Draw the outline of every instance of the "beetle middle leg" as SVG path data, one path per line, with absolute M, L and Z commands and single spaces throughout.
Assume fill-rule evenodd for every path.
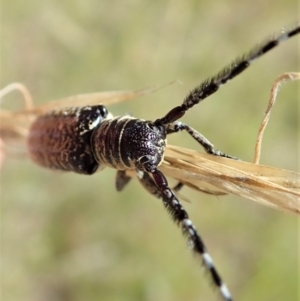
M 128 184 L 131 179 L 131 177 L 127 175 L 126 176 L 126 171 L 122 170 L 118 170 L 116 176 L 116 190 L 118 191 L 122 191 L 127 184 Z
M 168 124 L 167 127 L 167 134 L 175 133 L 184 130 L 200 144 L 208 154 L 210 154 L 223 157 L 237 160 L 238 158 L 235 157 L 214 149 L 214 145 L 205 137 L 200 133 L 193 128 L 188 125 L 181 122 L 173 122 L 175 123 Z

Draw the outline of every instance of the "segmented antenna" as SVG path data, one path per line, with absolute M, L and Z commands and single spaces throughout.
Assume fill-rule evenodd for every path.
M 269 51 L 277 46 L 284 41 L 294 36 L 300 32 L 300 23 L 291 29 L 283 31 L 279 34 L 270 38 L 266 41 L 252 49 L 248 54 L 242 56 L 224 68 L 216 75 L 204 81 L 197 87 L 191 91 L 185 99 L 181 107 L 185 111 L 191 108 L 198 103 L 217 91 L 219 88 L 221 86 L 238 75 L 242 72 L 254 61 Z

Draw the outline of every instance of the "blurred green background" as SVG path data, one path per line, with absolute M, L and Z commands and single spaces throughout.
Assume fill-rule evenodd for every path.
M 175 84 L 147 97 L 111 107 L 114 115 L 129 113 L 139 118 L 156 119 L 181 102 L 190 89 L 259 42 L 268 35 L 296 22 L 299 7 L 296 0 L 236 1 L 140 1 L 134 0 L 112 1 L 92 1 L 1 0 L 1 87 L 15 81 L 25 83 L 38 104 L 66 96 L 97 91 L 143 88 L 179 79 L 182 84 Z M 108 169 L 91 177 L 57 172 L 40 168 L 29 161 L 7 158 L 2 169 L 1 178 L 1 300 L 10 301 L 126 300 L 141 301 L 218 300 L 217 292 L 212 290 L 207 279 L 188 251 L 179 230 L 173 225 L 161 204 L 134 181 L 120 194 L 114 189 L 115 171 Z M 192 202 L 184 204 L 208 247 L 221 274 L 236 300 L 299 300 L 298 244 L 299 236 L 296 217 L 269 209 L 250 201 L 235 197 L 210 197 L 185 188 L 181 193 Z M 276 77 L 286 71 L 299 71 L 299 36 L 282 45 L 258 61 L 246 72 L 189 112 L 183 120 L 200 131 L 214 143 L 216 148 L 247 161 L 252 161 L 257 130 L 267 104 L 270 88 Z M 288 83 L 282 88 L 263 141 L 262 164 L 294 170 L 298 168 L 299 110 L 299 83 Z M 170 143 L 195 149 L 200 147 L 183 133 L 171 136 Z M 16 93 L 7 98 L 7 102 L 14 104 L 14 108 L 22 106 L 22 98 Z

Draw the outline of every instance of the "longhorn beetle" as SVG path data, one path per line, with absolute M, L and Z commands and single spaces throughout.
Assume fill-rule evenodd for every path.
M 231 294 L 221 278 L 201 238 L 185 210 L 174 193 L 182 187 L 183 183 L 178 183 L 173 190 L 169 186 L 165 176 L 158 168 L 164 157 L 167 135 L 181 131 L 185 131 L 201 145 L 208 154 L 234 159 L 236 158 L 214 149 L 213 145 L 204 136 L 188 125 L 178 121 L 186 112 L 201 101 L 217 91 L 221 86 L 241 73 L 255 60 L 284 41 L 294 36 L 300 32 L 300 23 L 293 28 L 282 32 L 263 43 L 221 70 L 218 74 L 204 81 L 187 95 L 182 104 L 171 109 L 166 115 L 153 121 L 147 121 L 128 116 L 113 117 L 103 105 L 98 105 L 66 108 L 54 110 L 40 116 L 32 123 L 27 140 L 29 155 L 33 161 L 44 167 L 90 175 L 107 166 L 117 169 L 116 187 L 118 191 L 122 190 L 131 179 L 126 174 L 126 170 L 132 169 L 136 170 L 140 182 L 149 192 L 162 200 L 165 207 L 173 219 L 181 228 L 188 241 L 191 248 L 195 253 L 201 256 L 203 264 L 209 272 L 215 286 L 217 286 L 224 300 L 228 301 L 232 300 Z

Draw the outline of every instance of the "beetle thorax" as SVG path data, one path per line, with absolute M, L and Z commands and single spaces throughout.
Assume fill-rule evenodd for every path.
M 166 132 L 164 126 L 157 126 L 152 122 L 134 118 L 129 116 L 124 116 L 122 117 L 116 117 L 112 119 L 105 120 L 100 123 L 98 128 L 93 133 L 91 143 L 95 158 L 99 164 L 104 164 L 119 170 L 134 169 L 139 169 L 143 170 L 143 163 L 148 162 L 153 165 L 158 166 L 163 160 L 166 143 Z

